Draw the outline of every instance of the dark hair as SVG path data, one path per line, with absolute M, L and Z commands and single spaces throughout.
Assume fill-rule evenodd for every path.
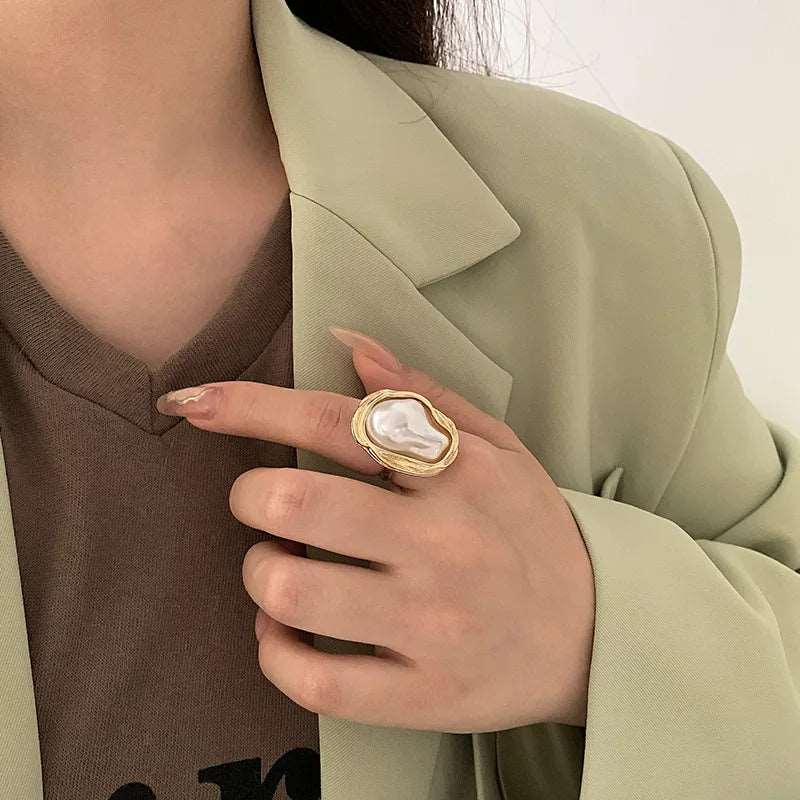
M 355 49 L 406 61 L 491 74 L 495 73 L 487 56 L 487 45 L 499 48 L 502 11 L 497 0 L 474 0 L 458 6 L 458 13 L 469 20 L 472 31 L 457 21 L 456 0 L 346 0 L 286 0 L 292 12 L 310 25 Z M 472 49 L 477 50 L 477 58 L 469 57 Z M 461 11 L 461 5 L 469 5 L 469 11 Z M 464 48 L 464 42 L 469 42 L 469 47 Z

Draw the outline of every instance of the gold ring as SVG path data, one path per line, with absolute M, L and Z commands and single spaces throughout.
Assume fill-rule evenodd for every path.
M 389 470 L 419 477 L 433 476 L 441 472 L 454 461 L 458 453 L 459 438 L 456 426 L 450 418 L 438 409 L 424 396 L 415 392 L 382 389 L 368 395 L 361 400 L 351 419 L 351 432 L 355 441 L 363 447 L 372 458 Z

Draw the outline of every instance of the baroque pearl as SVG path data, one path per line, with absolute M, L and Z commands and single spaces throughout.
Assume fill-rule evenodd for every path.
M 437 461 L 450 444 L 450 437 L 433 425 L 423 404 L 414 398 L 392 398 L 378 402 L 370 412 L 366 421 L 366 430 L 369 437 L 373 442 L 390 451 L 432 462 Z

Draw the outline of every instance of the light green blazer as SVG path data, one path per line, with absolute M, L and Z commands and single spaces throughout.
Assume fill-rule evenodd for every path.
M 322 715 L 319 720 L 323 800 L 709 800 L 798 800 L 800 791 L 800 439 L 758 413 L 743 391 L 725 350 L 740 287 L 740 238 L 731 210 L 706 172 L 677 144 L 603 108 L 547 88 L 404 62 L 356 51 L 302 23 L 281 0 L 252 0 L 252 18 L 265 87 L 291 191 L 294 293 L 294 370 L 296 386 L 364 396 L 348 353 L 326 331 L 331 324 L 363 330 L 512 426 L 558 484 L 585 537 L 596 582 L 596 615 L 586 728 L 548 723 L 473 735 L 368 726 Z M 38 800 L 42 795 L 36 716 L 12 519 L 3 470 L 0 497 L 0 796 L 6 800 Z M 357 477 L 338 465 L 301 449 L 299 467 Z M 316 646 L 332 651 L 369 652 L 369 646 L 316 636 Z M 313 557 L 362 563 L 309 547 Z

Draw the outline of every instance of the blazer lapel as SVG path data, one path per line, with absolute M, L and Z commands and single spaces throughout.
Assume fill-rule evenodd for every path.
M 333 324 L 365 331 L 383 341 L 404 361 L 425 370 L 497 418 L 505 417 L 513 376 L 486 355 L 423 296 L 423 287 L 472 266 L 517 238 L 520 227 L 477 174 L 417 104 L 364 55 L 311 28 L 293 15 L 283 0 L 256 0 L 251 4 L 254 32 L 265 90 L 291 192 L 294 297 L 293 313 L 294 387 L 322 389 L 360 397 L 365 394 L 347 351 L 326 329 Z M 375 726 L 319 715 L 323 800 L 348 800 L 384 797 L 413 800 L 428 798 L 442 733 Z M 298 467 L 354 477 L 358 476 L 315 453 L 298 450 Z M 371 653 L 371 646 L 314 635 L 315 647 L 334 653 Z M 363 565 L 359 560 L 308 546 L 310 557 Z
M 251 18 L 264 87 L 290 189 L 292 221 L 294 298 L 293 302 L 295 387 L 314 388 L 364 396 L 346 349 L 326 331 L 329 324 L 352 327 L 379 337 L 406 362 L 428 371 L 491 414 L 504 418 L 513 376 L 484 353 L 425 297 L 424 287 L 478 263 L 520 236 L 520 227 L 488 187 L 416 102 L 363 54 L 310 27 L 292 13 L 284 0 L 251 0 Z M 302 466 L 312 466 L 311 454 L 303 453 Z M 316 458 L 314 469 L 325 463 Z
M 424 296 L 424 287 L 474 265 L 514 240 L 520 232 L 519 226 L 479 176 L 438 129 L 425 112 L 366 56 L 310 27 L 293 15 L 284 0 L 251 0 L 251 20 L 265 91 L 289 184 L 292 217 L 294 376 L 296 388 L 322 389 L 362 397 L 364 393 L 347 351 L 327 330 L 329 324 L 358 329 L 382 339 L 402 360 L 425 370 L 497 418 L 505 417 L 513 376 L 485 354 Z M 39 743 L 26 628 L 5 468 L 0 447 L 0 721 L 0 782 L 9 795 L 25 800 L 40 800 L 42 794 Z M 442 734 L 371 726 L 319 715 L 324 800 L 348 800 L 385 796 L 388 790 L 396 800 L 427 797 Z M 298 450 L 298 467 L 366 479 L 310 451 Z M 332 652 L 372 652 L 369 645 L 314 636 L 316 647 Z M 310 557 L 363 564 L 347 556 L 309 547 Z

